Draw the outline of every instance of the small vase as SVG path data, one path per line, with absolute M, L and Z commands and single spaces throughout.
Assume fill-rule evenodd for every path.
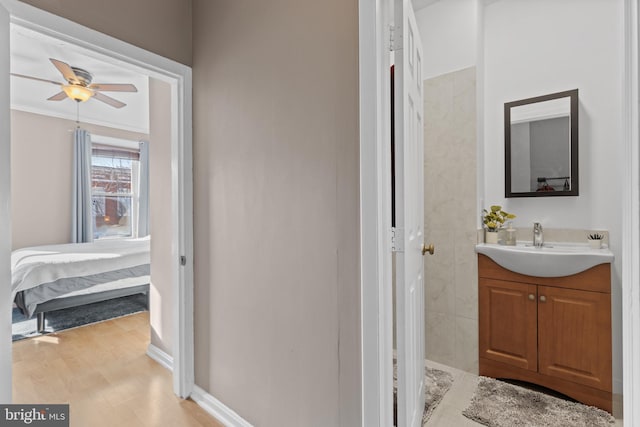
M 485 243 L 490 244 L 497 244 L 498 242 L 498 231 L 491 231 L 487 229 L 485 231 Z

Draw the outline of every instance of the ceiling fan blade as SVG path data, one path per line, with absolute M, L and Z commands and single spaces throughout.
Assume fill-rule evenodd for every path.
M 122 102 L 108 96 L 96 91 L 94 94 L 93 98 L 97 99 L 113 107 L 117 108 L 121 108 L 125 106 L 126 106 L 126 104 Z
M 31 76 L 24 75 L 15 73 L 11 73 L 12 76 L 39 81 L 55 84 L 56 85 L 61 87 L 62 83 L 46 79 L 39 78 Z
M 69 82 L 79 83 L 80 82 L 78 78 L 75 73 L 69 65 L 64 62 L 51 58 L 49 59 L 53 64 L 61 73 L 65 79 Z
M 47 99 L 47 100 L 52 101 L 61 101 L 67 98 L 67 96 L 65 92 L 60 92 L 56 94 Z
M 88 86 L 90 88 L 97 91 L 125 92 L 137 92 L 136 86 L 132 84 L 107 84 L 95 83 Z

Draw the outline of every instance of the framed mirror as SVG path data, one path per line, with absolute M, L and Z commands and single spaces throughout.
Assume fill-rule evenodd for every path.
M 504 107 L 505 145 L 505 197 L 538 197 L 561 196 L 579 196 L 578 155 L 578 89 L 557 93 L 505 103 Z

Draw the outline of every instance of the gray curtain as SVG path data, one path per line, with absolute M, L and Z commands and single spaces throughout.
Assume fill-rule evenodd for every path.
M 139 166 L 139 187 L 138 230 L 138 237 L 143 237 L 149 235 L 149 143 L 145 141 L 141 141 L 139 145 L 140 149 Z
M 78 128 L 74 132 L 73 184 L 72 197 L 72 242 L 76 243 L 93 241 L 92 199 L 91 194 L 91 138 L 88 131 Z

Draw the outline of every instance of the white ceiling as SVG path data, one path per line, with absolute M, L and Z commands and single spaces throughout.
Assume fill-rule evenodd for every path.
M 54 67 L 49 58 L 57 59 L 75 67 L 84 69 L 92 73 L 94 83 L 133 83 L 139 91 L 135 93 L 115 92 L 104 92 L 109 96 L 126 103 L 125 107 L 117 109 L 93 98 L 79 105 L 80 123 L 89 123 L 148 134 L 149 130 L 149 101 L 148 76 L 129 71 L 103 60 L 98 54 L 18 26 L 12 24 L 11 33 L 11 72 L 65 83 L 64 79 L 58 70 Z M 62 101 L 46 101 L 50 97 L 62 90 L 51 83 L 32 80 L 11 76 L 11 105 L 14 109 L 63 118 L 75 121 L 77 113 L 77 103 L 69 98 Z
M 414 11 L 418 11 L 429 6 L 434 3 L 435 3 L 442 0 L 412 0 Z

